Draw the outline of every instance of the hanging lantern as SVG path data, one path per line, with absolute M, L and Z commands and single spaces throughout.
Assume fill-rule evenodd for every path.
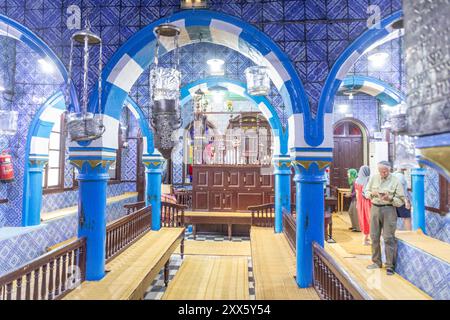
M 166 24 L 162 24 L 154 29 L 157 39 L 155 50 L 154 63 L 154 67 L 150 73 L 150 84 L 153 107 L 151 114 L 151 125 L 154 131 L 155 146 L 161 153 L 165 159 L 169 159 L 173 149 L 179 140 L 172 136 L 175 131 L 181 127 L 182 123 L 179 101 L 181 78 L 181 74 L 179 70 L 179 51 L 178 40 L 180 33 L 180 29 L 174 25 Z M 168 46 L 173 45 L 174 50 L 173 59 L 169 67 L 165 67 L 159 66 L 159 48 L 162 42 Z
M 245 72 L 247 84 L 247 91 L 249 95 L 258 96 L 264 96 L 269 94 L 270 90 L 270 79 L 268 73 L 268 68 L 264 66 L 253 66 L 246 69 Z
M 90 47 L 95 46 L 99 47 L 98 73 L 97 77 L 98 85 L 98 109 L 101 109 L 101 91 L 102 55 L 102 39 L 90 30 L 90 23 L 86 19 L 85 29 L 79 31 L 74 33 L 71 38 L 71 43 L 68 80 L 66 92 L 66 104 L 69 109 L 70 97 L 69 91 L 72 83 L 73 52 L 76 44 L 81 44 L 83 47 L 83 66 L 82 71 L 83 77 L 82 98 L 81 113 L 69 112 L 67 116 L 67 123 L 68 131 L 72 141 L 89 141 L 97 139 L 103 135 L 105 128 L 103 124 L 102 115 L 98 113 L 87 112 L 88 98 L 88 85 L 89 81 L 88 77 L 89 65 Z

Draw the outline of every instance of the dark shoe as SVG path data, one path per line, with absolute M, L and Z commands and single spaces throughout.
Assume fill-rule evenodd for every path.
M 386 270 L 386 274 L 389 275 L 394 275 L 395 273 L 394 269 L 390 268 L 387 268 Z
M 352 231 L 356 229 L 352 227 L 350 227 L 349 226 L 348 230 Z
M 362 232 L 360 230 L 354 229 L 353 228 L 352 232 Z
M 382 268 L 382 265 L 379 265 L 375 263 L 373 264 L 372 264 L 368 266 L 367 265 L 367 269 L 371 270 L 374 269 L 378 269 Z

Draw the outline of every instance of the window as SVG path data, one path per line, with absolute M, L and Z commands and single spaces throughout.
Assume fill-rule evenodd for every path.
M 49 158 L 48 162 L 44 168 L 43 173 L 42 185 L 45 191 L 49 192 L 52 191 L 62 191 L 64 188 L 64 171 L 65 149 L 65 135 L 63 134 L 64 130 L 64 115 L 62 115 L 60 121 L 55 123 L 50 134 L 49 141 Z

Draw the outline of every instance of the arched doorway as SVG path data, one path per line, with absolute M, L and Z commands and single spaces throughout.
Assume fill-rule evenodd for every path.
M 331 185 L 342 188 L 348 188 L 347 173 L 347 169 L 354 168 L 357 170 L 367 162 L 367 151 L 368 147 L 367 140 L 367 130 L 363 123 L 353 118 L 344 118 L 335 124 L 333 133 L 334 135 L 333 161 L 330 168 L 330 181 Z

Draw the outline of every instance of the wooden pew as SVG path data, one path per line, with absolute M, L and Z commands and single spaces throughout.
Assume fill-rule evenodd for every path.
M 167 287 L 169 276 L 169 264 L 171 256 L 179 245 L 182 259 L 184 255 L 184 239 L 185 229 L 183 225 L 184 221 L 184 211 L 173 207 L 169 210 L 162 209 L 162 228 L 158 231 L 150 231 L 151 214 L 148 207 L 141 209 L 130 215 L 122 218 L 115 222 L 107 228 L 107 240 L 106 247 L 107 257 L 106 274 L 104 278 L 99 281 L 85 281 L 80 288 L 67 295 L 64 299 L 73 300 L 142 300 L 151 283 L 164 267 L 164 279 Z M 127 239 L 126 234 L 132 235 L 133 239 Z

